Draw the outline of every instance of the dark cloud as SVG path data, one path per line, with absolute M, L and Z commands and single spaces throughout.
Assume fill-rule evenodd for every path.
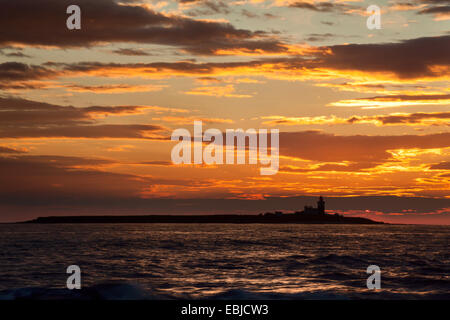
M 177 72 L 189 75 L 200 75 L 213 73 L 222 69 L 229 69 L 248 66 L 259 66 L 263 64 L 262 61 L 211 63 L 199 63 L 184 61 L 179 62 L 165 62 L 143 63 L 132 63 L 128 64 L 112 63 L 90 62 L 83 62 L 70 64 L 64 63 L 47 63 L 46 66 L 53 67 L 60 72 L 69 74 L 74 73 L 104 72 L 106 76 L 109 70 L 117 70 L 140 69 L 144 70 L 144 73 L 153 74 L 160 74 L 163 72 Z
M 48 79 L 56 76 L 55 70 L 51 70 L 43 66 L 31 65 L 15 62 L 6 62 L 0 64 L 0 82 L 7 81 L 32 80 Z
M 26 82 L 9 82 L 11 83 L 4 82 L 0 82 L 0 90 L 6 90 L 4 91 L 15 90 L 32 90 L 43 89 L 47 88 L 48 84 L 41 82 L 37 83 L 29 82 L 24 81 Z
M 47 84 L 41 80 L 48 80 L 61 75 L 57 70 L 53 70 L 43 66 L 32 65 L 16 62 L 7 62 L 3 63 L 0 63 L 0 90 L 28 90 L 45 88 Z
M 314 11 L 319 12 L 325 12 L 330 13 L 328 12 L 341 13 L 346 13 L 350 10 L 361 9 L 361 7 L 356 6 L 342 3 L 324 2 L 313 3 L 298 1 L 299 2 L 291 3 L 289 7 L 302 9 Z
M 392 72 L 402 78 L 411 78 L 427 76 L 436 76 L 445 74 L 446 71 L 434 71 L 430 68 L 434 65 L 439 65 L 450 66 L 450 36 L 443 36 L 439 37 L 428 37 L 406 40 L 394 43 L 370 44 L 359 44 L 339 45 L 331 46 L 332 55 L 324 55 L 321 63 L 325 66 L 342 70 L 356 70 L 372 72 Z
M 92 158 L 87 158 L 68 156 L 44 155 L 24 155 L 15 158 L 21 161 L 44 164 L 51 164 L 51 166 L 59 168 L 74 168 L 95 166 L 96 167 L 108 165 L 116 163 L 115 161 L 106 159 Z
M 319 41 L 324 41 L 330 38 L 336 37 L 336 35 L 335 34 L 327 33 L 322 34 L 312 33 L 313 34 L 309 34 L 305 40 L 312 42 Z
M 140 111 L 144 107 L 136 106 L 94 106 L 82 108 L 78 108 L 71 106 L 62 106 L 16 98 L 0 97 L 0 111 L 2 115 L 0 119 L 0 138 L 27 138 L 50 137 L 85 138 L 148 138 L 149 133 L 164 130 L 163 127 L 156 125 L 127 125 L 118 124 L 110 125 L 104 125 L 98 124 L 97 117 L 102 116 L 102 117 L 115 114 L 132 114 Z
M 0 128 L 0 138 L 52 138 L 56 137 L 61 138 L 85 138 L 96 139 L 100 138 L 119 139 L 143 139 L 150 138 L 149 134 L 156 131 L 160 131 L 163 127 L 152 125 L 133 125 L 119 124 L 117 125 L 93 125 L 89 126 L 85 125 L 64 126 L 40 128 L 41 127 L 15 128 Z
M 231 13 L 231 10 L 229 6 L 226 2 L 222 1 L 198 0 L 200 1 L 196 1 L 184 2 L 185 3 L 195 3 L 196 5 L 195 9 L 189 10 L 186 15 L 193 16 L 207 15 L 222 14 L 226 14 L 224 15 Z
M 0 180 L 9 182 L 0 184 L 0 221 L 19 219 L 14 210 L 21 208 L 26 210 L 21 213 L 34 215 L 39 212 L 64 208 L 63 213 L 67 215 L 71 210 L 101 208 L 108 210 L 132 210 L 136 208 L 142 208 L 148 211 L 159 209 L 152 206 L 152 200 L 142 198 L 142 192 L 156 185 L 196 185 L 196 182 L 183 180 L 157 179 L 128 174 L 121 174 L 106 171 L 107 167 L 115 163 L 109 160 L 75 157 L 68 157 L 49 155 L 35 155 L 21 156 L 12 155 L 7 157 L 0 157 Z
M 450 0 L 418 0 L 418 2 L 430 4 L 450 4 Z
M 222 82 L 222 80 L 212 77 L 200 77 L 196 79 L 198 80 L 197 81 L 210 83 L 211 82 L 218 83 Z
M 31 65 L 15 62 L 0 63 L 0 89 L 40 89 L 52 84 L 47 81 L 61 77 L 66 77 L 84 75 L 95 75 L 107 77 L 122 70 L 123 74 L 134 75 L 133 69 L 139 70 L 140 75 L 178 75 L 211 77 L 218 74 L 240 68 L 248 69 L 248 76 L 252 73 L 252 69 L 258 74 L 258 69 L 268 65 L 282 72 L 294 74 L 301 70 L 328 69 L 344 71 L 345 77 L 345 71 L 378 72 L 390 73 L 400 79 L 419 79 L 423 77 L 438 77 L 445 76 L 450 63 L 450 35 L 443 36 L 420 38 L 391 43 L 371 44 L 352 44 L 317 47 L 307 56 L 299 56 L 284 58 L 270 58 L 256 60 L 233 62 L 214 62 L 200 63 L 193 61 L 138 63 L 110 63 L 94 62 L 64 63 L 48 62 L 41 65 Z M 419 96 L 387 96 L 385 97 L 372 97 L 372 99 L 417 99 Z M 423 99 L 445 98 L 445 95 L 424 95 Z
M 445 13 L 449 14 L 450 12 L 450 6 L 436 6 L 434 7 L 430 7 L 419 11 L 418 14 L 438 14 Z
M 66 26 L 66 8 L 74 2 L 70 0 L 40 0 L 38 5 L 34 0 L 17 0 L 13 2 L 6 0 L 1 0 L 0 23 L 0 28 L 5 31 L 0 34 L 0 44 L 6 45 L 15 44 L 66 47 L 87 47 L 103 43 L 126 42 L 168 45 L 182 48 L 192 53 L 201 54 L 212 54 L 219 49 L 229 49 L 242 48 L 248 50 L 267 50 L 271 52 L 282 52 L 286 50 L 280 42 L 266 36 L 265 32 L 237 29 L 228 23 L 223 23 L 199 20 L 173 15 L 165 15 L 154 11 L 146 7 L 133 4 L 120 4 L 112 0 L 78 0 L 77 4 L 82 10 L 82 23 L 81 30 L 68 30 Z M 216 6 L 207 2 L 211 9 Z
M 374 120 L 379 121 L 383 124 L 415 124 L 420 123 L 424 120 L 447 120 L 450 125 L 450 112 L 436 112 L 432 113 L 418 112 L 419 113 L 405 114 L 382 115 L 376 116 L 365 116 L 361 117 L 355 116 L 347 120 L 350 123 L 364 122 L 366 120 Z
M 41 102 L 12 97 L 0 97 L 0 111 L 2 115 L 0 118 L 0 125 L 6 125 L 19 126 L 23 125 L 30 126 L 58 125 L 73 124 L 82 124 L 95 123 L 95 116 L 99 115 L 108 116 L 106 115 L 128 113 L 130 114 L 138 112 L 142 107 L 138 106 L 94 106 L 82 108 L 78 108 L 71 106 L 62 106 Z
M 0 48 L 0 55 L 7 56 L 5 57 L 24 58 L 31 58 L 31 56 L 27 55 L 22 52 L 23 50 L 22 48 L 8 47 L 2 47 L 4 48 Z
M 414 148 L 425 149 L 450 147 L 450 133 L 445 133 L 425 135 L 372 136 L 362 135 L 342 136 L 325 133 L 317 131 L 305 131 L 303 132 L 284 132 L 280 133 L 280 154 L 282 155 L 317 161 L 330 162 L 337 162 L 346 161 L 362 163 L 381 163 L 391 159 L 391 155 L 387 150 L 404 149 L 410 149 Z
M 292 173 L 303 173 L 314 172 L 331 171 L 336 172 L 334 171 L 343 172 L 356 172 L 361 170 L 366 169 L 372 168 L 380 164 L 376 162 L 359 162 L 357 163 L 352 163 L 344 165 L 334 164 L 327 164 L 329 163 L 321 164 L 314 168 L 299 168 L 288 166 L 284 166 L 280 167 L 279 172 Z
M 137 164 L 142 165 L 160 166 L 171 166 L 174 164 L 170 161 L 154 160 L 152 161 L 146 161 L 137 163 Z
M 444 16 L 450 14 L 450 0 L 413 0 L 407 1 L 401 0 L 399 1 L 395 1 L 394 4 L 400 6 L 401 10 L 404 8 L 408 8 L 410 10 L 416 10 L 416 14 L 421 14 L 421 15 L 425 14 L 434 15 L 435 17 Z
M 5 128 L 6 126 L 15 128 L 24 126 L 28 127 L 32 126 L 63 125 L 79 123 L 85 124 L 91 122 L 91 118 L 88 112 L 82 109 L 78 109 L 70 106 L 66 107 L 40 102 L 10 97 L 0 97 L 0 109 L 2 116 L 0 119 L 0 128 Z
M 429 168 L 433 170 L 450 170 L 450 162 L 440 162 L 442 163 L 435 164 L 430 166 Z
M 259 18 L 259 15 L 246 9 L 242 9 L 241 12 L 242 15 L 248 18 Z
M 443 76 L 447 73 L 445 68 L 433 68 L 437 66 L 450 67 L 450 35 L 445 36 L 418 38 L 391 43 L 371 44 L 356 44 L 325 46 L 316 48 L 316 52 L 303 56 L 284 58 L 263 59 L 238 62 L 219 62 L 199 63 L 191 61 L 143 63 L 130 63 L 126 64 L 94 62 L 64 63 L 48 62 L 42 65 L 31 65 L 15 62 L 0 63 L 0 88 L 38 88 L 44 85 L 26 81 L 52 79 L 63 76 L 69 76 L 80 73 L 90 74 L 95 73 L 107 77 L 110 71 L 121 71 L 133 74 L 132 69 L 140 69 L 140 72 L 151 74 L 173 73 L 177 74 L 210 76 L 216 73 L 242 67 L 257 68 L 269 64 L 274 65 L 277 70 L 288 72 L 320 68 L 348 71 L 377 72 L 390 72 L 399 78 L 408 79 Z M 266 49 L 270 51 L 270 44 Z
M 279 16 L 269 13 L 264 13 L 264 15 L 262 15 L 266 18 L 271 19 L 279 18 Z
M 99 170 L 97 168 L 110 163 L 106 160 L 77 158 L 78 157 L 44 156 L 19 156 L 15 157 L 0 157 L 0 176 L 3 182 L 8 180 L 8 184 L 0 184 L 0 196 L 2 200 L 6 198 L 25 201 L 42 198 L 43 203 L 51 199 L 66 198 L 87 200 L 91 198 L 114 197 L 124 198 L 132 196 L 136 197 L 139 193 L 150 182 L 130 175 L 112 173 Z
M 316 53 L 312 53 L 307 57 L 299 57 L 264 59 L 241 62 L 196 63 L 187 61 L 175 62 L 167 62 L 123 64 L 116 63 L 84 62 L 72 64 L 49 62 L 40 67 L 17 64 L 14 68 L 25 69 L 23 72 L 13 71 L 23 77 L 28 74 L 54 74 L 87 73 L 94 71 L 102 72 L 107 76 L 108 70 L 121 69 L 125 70 L 132 69 L 140 69 L 149 74 L 159 74 L 164 71 L 168 72 L 183 73 L 187 75 L 210 75 L 220 71 L 242 67 L 258 68 L 267 64 L 275 65 L 277 70 L 289 72 L 297 70 L 305 70 L 319 68 L 326 68 L 346 71 L 381 72 L 388 72 L 394 74 L 399 78 L 410 79 L 425 77 L 436 77 L 446 75 L 446 70 L 442 68 L 432 68 L 436 66 L 450 66 L 450 35 L 445 36 L 420 38 L 391 43 L 371 44 L 353 44 L 318 47 Z M 2 75 L 0 64 L 0 80 Z
M 0 147 L 0 154 L 15 154 L 24 153 L 24 151 L 19 150 L 7 147 L 1 146 Z
M 428 100 L 426 101 L 435 100 L 445 100 L 450 99 L 450 94 L 420 94 L 418 95 L 392 95 L 378 96 L 365 98 L 355 99 L 357 100 L 361 100 L 382 101 L 409 101 Z
M 112 52 L 120 55 L 133 56 L 147 56 L 151 55 L 149 53 L 145 51 L 140 49 L 125 48 L 121 48 L 113 51 Z

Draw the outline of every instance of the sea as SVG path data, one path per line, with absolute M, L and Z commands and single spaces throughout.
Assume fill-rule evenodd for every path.
M 450 226 L 398 225 L 300 225 L 231 224 L 1 224 L 0 229 L 0 299 L 104 299 L 108 300 L 163 299 L 411 299 L 450 299 Z M 80 268 L 81 290 L 67 288 L 67 268 L 74 264 Z M 371 264 L 380 268 L 380 289 L 368 289 L 367 280 L 372 274 L 366 270 Z

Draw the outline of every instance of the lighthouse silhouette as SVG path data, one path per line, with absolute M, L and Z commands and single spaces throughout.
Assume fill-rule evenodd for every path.
M 325 202 L 322 196 L 320 196 L 318 201 L 317 204 L 318 213 L 321 214 L 325 214 Z

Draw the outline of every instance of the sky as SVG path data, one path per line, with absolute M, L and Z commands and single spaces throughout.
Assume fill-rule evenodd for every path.
M 218 1 L 208 0 L 151 1 L 147 0 L 13 0 L 0 0 L 0 182 L 0 222 L 22 221 L 40 216 L 57 215 L 258 213 L 273 210 L 295 211 L 314 204 L 319 195 L 325 196 L 328 212 L 398 223 L 450 224 L 450 0 L 323 1 L 267 0 Z M 202 121 L 204 129 L 279 129 L 279 171 L 273 175 L 260 175 L 260 166 L 255 164 L 225 165 L 187 164 L 175 165 L 171 160 L 171 150 L 177 144 L 169 138 L 174 130 L 184 128 L 192 132 L 194 121 Z M 81 8 L 81 29 L 68 30 L 66 8 L 75 4 Z M 368 29 L 366 7 L 376 4 L 381 10 L 381 29 Z

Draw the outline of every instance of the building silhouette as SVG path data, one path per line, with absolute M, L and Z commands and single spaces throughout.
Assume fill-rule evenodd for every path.
M 317 202 L 317 208 L 315 208 L 311 206 L 306 206 L 304 207 L 304 211 L 298 213 L 311 214 L 317 214 L 324 215 L 325 213 L 325 202 L 322 196 L 320 196 L 318 201 Z
M 320 216 L 324 218 L 331 215 L 325 213 L 325 203 L 324 199 L 321 195 L 317 202 L 317 207 L 316 207 L 305 205 L 303 211 L 297 211 L 292 214 L 286 214 L 281 211 L 275 211 L 274 213 L 270 212 L 267 212 L 263 214 L 260 214 L 260 216 L 266 216 L 279 217 L 292 215 L 297 216 L 305 215 L 309 215 L 309 218 L 315 218 L 310 216 Z M 339 215 L 335 214 L 333 215 L 337 216 Z

